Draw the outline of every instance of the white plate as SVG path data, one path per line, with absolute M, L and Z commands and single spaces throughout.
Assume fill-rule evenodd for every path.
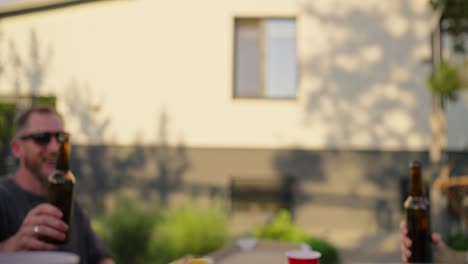
M 36 251 L 35 251 L 25 252 L 8 253 L 0 254 L 0 263 L 5 264 L 27 264 L 31 263 L 38 264 L 75 264 L 79 263 L 79 256 L 73 253 L 61 252 Z

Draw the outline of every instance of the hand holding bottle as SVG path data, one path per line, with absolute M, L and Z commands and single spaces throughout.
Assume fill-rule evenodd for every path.
M 411 256 L 411 250 L 410 250 L 412 243 L 411 239 L 408 236 L 408 232 L 407 225 L 405 221 L 401 221 L 400 226 L 400 245 L 402 253 L 402 260 L 404 263 L 408 263 Z M 440 243 L 441 239 L 441 237 L 439 233 L 434 232 L 431 237 L 433 245 L 436 246 Z
M 24 219 L 17 233 L 1 243 L 0 244 L 0 252 L 12 252 L 28 250 L 56 250 L 58 246 L 46 242 L 45 239 L 52 239 L 56 241 L 64 241 L 68 229 L 68 225 L 61 221 L 62 214 L 59 209 L 47 203 L 43 203 L 38 205 L 29 212 Z
M 432 263 L 433 253 L 431 238 L 430 204 L 430 201 L 425 193 L 424 180 L 422 173 L 421 163 L 418 161 L 410 161 L 410 168 L 409 191 L 408 196 L 404 203 L 404 206 L 406 214 L 406 235 L 411 241 L 411 245 L 408 249 L 411 253 L 408 258 L 408 262 L 413 263 Z

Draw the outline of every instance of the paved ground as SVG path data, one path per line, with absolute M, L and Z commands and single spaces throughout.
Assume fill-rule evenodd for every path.
M 401 263 L 400 259 L 399 240 L 398 233 L 381 233 L 365 235 L 366 236 L 354 237 L 350 234 L 343 236 L 340 238 L 330 238 L 330 241 L 336 245 L 339 248 L 342 264 L 367 263 Z

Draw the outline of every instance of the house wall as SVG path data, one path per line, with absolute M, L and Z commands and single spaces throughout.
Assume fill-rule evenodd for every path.
M 293 215 L 295 223 L 311 234 L 324 238 L 343 248 L 350 249 L 362 246 L 368 239 L 374 237 L 377 244 L 379 234 L 384 234 L 386 241 L 388 253 L 399 254 L 398 228 L 402 216 L 402 204 L 406 198 L 408 174 L 408 161 L 412 159 L 421 160 L 424 166 L 424 176 L 429 180 L 431 173 L 426 152 L 392 151 L 313 151 L 301 149 L 193 148 L 181 145 L 176 148 L 161 146 L 134 145 L 136 146 L 74 146 L 72 153 L 72 169 L 78 180 L 78 198 L 92 215 L 97 215 L 107 208 L 116 206 L 114 198 L 119 194 L 156 205 L 200 204 L 224 206 L 230 217 L 230 231 L 235 235 L 247 234 L 259 225 L 271 219 L 275 211 L 261 210 L 256 205 L 241 211 L 230 209 L 229 183 L 234 178 L 247 178 L 267 182 L 285 177 L 291 177 L 295 179 Z M 458 161 L 456 170 L 460 173 L 468 172 L 466 153 L 449 153 Z M 433 206 L 433 227 L 441 232 L 446 220 L 440 216 L 441 208 Z M 372 249 L 376 245 L 367 245 Z
M 142 0 L 138 1 L 101 1 L 1 19 L 3 63 L 10 65 L 2 76 L 0 92 L 41 93 L 59 95 L 59 109 L 65 113 L 75 142 L 82 144 L 107 144 L 130 145 L 136 143 L 157 143 L 162 125 L 167 127 L 167 139 L 170 145 L 183 143 L 189 146 L 279 148 L 300 147 L 311 149 L 338 149 L 425 150 L 429 143 L 429 96 L 424 83 L 430 67 L 427 61 L 430 56 L 430 34 L 429 11 L 425 0 L 371 1 L 259 1 L 254 4 L 250 1 L 163 1 Z M 245 100 L 233 98 L 233 23 L 236 16 L 289 16 L 297 18 L 297 40 L 300 75 L 296 100 Z M 15 56 L 22 65 L 13 65 Z M 36 69 L 34 73 L 28 74 L 28 68 Z
M 79 180 L 79 197 L 88 210 L 99 213 L 113 192 L 125 192 L 152 201 L 175 203 L 198 200 L 208 203 L 214 199 L 226 200 L 228 182 L 235 175 L 265 179 L 291 175 L 297 178 L 300 187 L 295 197 L 295 221 L 308 231 L 330 238 L 342 246 L 351 247 L 380 231 L 398 235 L 401 201 L 401 179 L 406 177 L 408 160 L 415 158 L 428 163 L 430 97 L 424 83 L 430 69 L 430 14 L 426 0 L 360 0 L 270 1 L 172 0 L 96 1 L 95 2 L 0 19 L 0 61 L 5 67 L 0 76 L 0 94 L 54 94 L 58 96 L 58 109 L 65 114 L 68 128 L 73 134 L 73 168 Z M 233 99 L 233 23 L 236 16 L 281 16 L 297 18 L 297 42 L 300 76 L 296 100 Z M 468 122 L 456 122 L 467 117 L 463 106 L 449 112 L 449 125 L 455 121 L 458 128 L 449 130 L 449 146 L 458 149 Z M 232 215 L 234 232 L 241 233 L 270 217 L 261 213 Z M 388 246 L 391 252 L 398 253 L 398 237 Z

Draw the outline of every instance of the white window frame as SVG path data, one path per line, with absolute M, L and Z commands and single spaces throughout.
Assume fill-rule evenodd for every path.
M 234 99 L 254 99 L 293 100 L 297 98 L 299 73 L 297 49 L 297 18 L 292 16 L 284 17 L 267 16 L 269 17 L 234 17 L 234 28 L 233 33 L 234 37 L 233 52 L 233 82 L 232 95 Z M 266 41 L 268 37 L 265 32 L 265 21 L 272 20 L 290 20 L 294 22 L 295 29 L 294 30 L 294 72 L 293 81 L 292 85 L 294 90 L 293 94 L 285 96 L 269 96 L 266 90 L 267 80 L 266 80 L 267 57 L 266 53 L 267 46 Z M 258 23 L 258 31 L 259 35 L 258 44 L 258 65 L 257 74 L 258 84 L 255 95 L 243 95 L 241 90 L 239 92 L 238 61 L 238 40 L 237 31 L 238 23 L 244 22 L 245 23 L 249 23 Z M 248 90 L 244 90 L 243 92 L 248 92 Z

